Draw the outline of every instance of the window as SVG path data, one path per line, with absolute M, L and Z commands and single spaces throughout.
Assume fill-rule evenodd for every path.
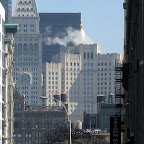
M 32 136 L 31 131 L 26 131 L 25 133 L 25 137 L 31 137 Z
M 87 54 L 87 58 L 89 59 L 89 51 Z
M 91 53 L 91 59 L 93 59 L 93 53 Z
M 27 140 L 26 139 L 25 144 L 32 144 L 32 141 L 31 140 Z
M 49 122 L 45 123 L 45 128 L 50 128 L 51 126 Z
M 57 128 L 63 128 L 64 126 L 65 125 L 61 122 L 60 122 L 58 123 L 57 124 Z
M 22 44 L 18 44 L 18 55 L 22 55 Z
M 28 49 L 27 44 L 24 44 L 23 49 L 23 54 L 26 55 L 28 54 Z
M 34 55 L 34 49 L 33 44 L 29 44 L 29 55 Z
M 17 137 L 22 137 L 22 136 L 21 132 L 18 132 L 17 135 Z
M 21 128 L 22 125 L 21 122 L 14 122 L 14 128 Z
M 32 128 L 32 123 L 31 122 L 27 122 L 26 124 L 25 122 L 25 128 Z
M 34 56 L 38 56 L 38 44 L 34 44 Z
M 39 131 L 38 130 L 35 134 L 36 137 L 41 137 L 41 132 Z
M 41 128 L 41 123 L 37 122 L 36 124 L 35 122 L 35 128 Z

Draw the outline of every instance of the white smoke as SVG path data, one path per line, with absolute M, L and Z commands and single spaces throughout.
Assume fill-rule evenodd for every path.
M 73 43 L 74 45 L 85 44 L 94 44 L 94 42 L 86 35 L 85 34 L 83 30 L 79 31 L 74 29 L 71 27 L 66 28 L 66 32 L 65 37 L 64 35 L 61 39 L 59 36 L 56 36 L 53 38 L 47 35 L 51 34 L 51 26 L 48 26 L 46 29 L 47 37 L 44 38 L 45 43 L 48 45 L 57 44 L 66 46 L 70 43 Z

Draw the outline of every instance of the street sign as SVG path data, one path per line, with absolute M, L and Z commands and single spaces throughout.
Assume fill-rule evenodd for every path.
M 110 144 L 121 144 L 121 117 L 119 116 L 114 116 L 110 117 Z

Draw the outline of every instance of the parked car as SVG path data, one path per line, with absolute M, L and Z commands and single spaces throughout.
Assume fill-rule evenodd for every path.
M 101 129 L 95 129 L 91 132 L 96 133 L 101 133 L 102 132 Z
M 108 132 L 107 129 L 105 129 L 100 132 L 104 133 L 107 133 Z
M 91 130 L 90 129 L 86 129 L 85 132 L 86 133 L 91 133 Z

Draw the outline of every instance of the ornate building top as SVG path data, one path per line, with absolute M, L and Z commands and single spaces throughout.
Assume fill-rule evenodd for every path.
M 37 11 L 37 9 L 36 5 L 35 0 L 16 0 L 16 2 L 14 12 L 14 17 L 38 17 L 39 15 Z

